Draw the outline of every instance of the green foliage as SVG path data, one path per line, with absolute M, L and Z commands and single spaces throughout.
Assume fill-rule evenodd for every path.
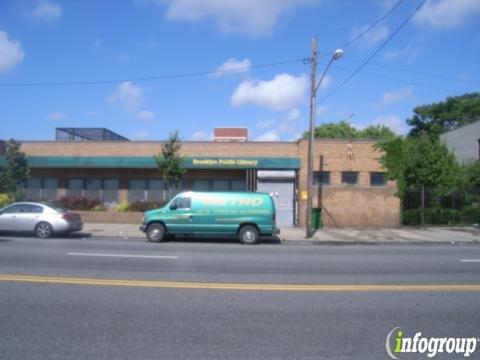
M 480 161 L 476 161 L 474 160 L 461 165 L 461 179 L 460 181 L 462 186 L 468 188 L 480 188 Z
M 99 204 L 98 204 L 91 209 L 91 211 L 100 212 L 106 211 L 107 209 L 106 205 L 102 203 L 101 203 Z
M 30 169 L 28 165 L 26 157 L 24 153 L 20 151 L 20 143 L 12 139 L 11 139 L 5 143 L 5 165 L 0 172 L 0 193 L 6 193 L 15 199 L 18 197 L 19 193 L 20 184 L 28 179 L 30 174 Z
M 380 161 L 383 166 L 386 170 L 386 174 L 388 179 L 397 181 L 398 192 L 397 195 L 402 199 L 407 188 L 414 188 L 418 189 L 423 186 L 434 189 L 439 194 L 443 194 L 447 192 L 458 184 L 460 168 L 453 155 L 444 144 L 437 140 L 426 136 L 422 136 L 415 138 L 408 138 L 398 137 L 388 141 L 377 143 L 377 148 L 383 151 Z
M 91 210 L 100 211 L 102 210 L 94 210 L 99 209 L 103 205 L 99 199 L 94 199 L 90 200 L 84 197 L 63 196 L 55 201 L 54 204 L 59 207 L 70 210 L 75 210 L 86 211 Z
M 12 202 L 10 197 L 9 194 L 4 193 L 0 193 L 0 208 L 2 208 L 6 206 Z
M 342 121 L 338 123 L 325 123 L 315 128 L 314 137 L 317 138 L 322 138 L 363 139 L 369 139 L 388 140 L 393 139 L 396 135 L 391 129 L 383 125 L 371 125 L 361 130 L 357 129 L 349 123 L 345 121 Z M 310 131 L 308 131 L 303 134 L 303 138 L 305 139 L 309 138 Z
M 470 93 L 459 96 L 449 97 L 444 101 L 427 105 L 419 106 L 414 109 L 414 116 L 406 121 L 412 128 L 408 136 L 418 136 L 425 134 L 433 137 L 437 137 L 442 133 L 476 121 L 480 119 L 480 93 Z
M 121 202 L 120 202 L 117 207 L 117 211 L 122 212 L 127 212 L 129 208 L 129 203 L 125 201 Z
M 177 187 L 181 181 L 186 171 L 183 167 L 185 159 L 180 154 L 182 144 L 178 132 L 174 132 L 169 135 L 169 138 L 162 147 L 161 154 L 154 157 L 159 169 L 162 173 L 164 180 L 169 187 Z

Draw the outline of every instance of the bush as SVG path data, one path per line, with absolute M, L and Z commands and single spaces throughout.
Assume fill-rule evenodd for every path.
M 55 205 L 70 210 L 76 210 L 85 211 L 92 210 L 98 206 L 103 205 L 99 199 L 90 200 L 84 197 L 75 197 L 65 196 L 55 201 Z
M 424 211 L 424 219 L 425 225 L 448 225 L 457 224 L 462 222 L 462 215 L 461 211 L 454 209 L 435 207 L 431 208 L 426 208 Z M 403 225 L 421 225 L 421 209 L 411 209 L 403 211 Z
M 129 208 L 129 206 L 128 202 L 124 201 L 120 203 L 119 203 L 117 207 L 117 211 L 122 212 L 127 212 Z
M 108 207 L 103 204 L 99 204 L 95 206 L 90 210 L 94 211 L 99 212 L 106 211 Z
M 165 203 L 164 202 L 148 201 L 135 201 L 128 206 L 128 211 L 137 212 L 145 212 L 145 211 L 154 209 L 162 207 Z
M 11 203 L 11 199 L 9 195 L 5 193 L 0 193 L 0 208 L 2 208 L 6 206 Z

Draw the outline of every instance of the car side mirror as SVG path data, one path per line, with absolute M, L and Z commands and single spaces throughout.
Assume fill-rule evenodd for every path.
M 177 205 L 174 203 L 170 205 L 169 208 L 171 210 L 176 210 L 177 209 Z

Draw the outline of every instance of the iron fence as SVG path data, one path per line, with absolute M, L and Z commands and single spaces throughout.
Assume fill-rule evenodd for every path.
M 441 191 L 423 187 L 419 189 L 411 189 L 407 190 L 402 200 L 402 224 L 407 225 L 471 225 L 480 223 L 480 188 L 470 189 L 452 189 L 448 191 Z

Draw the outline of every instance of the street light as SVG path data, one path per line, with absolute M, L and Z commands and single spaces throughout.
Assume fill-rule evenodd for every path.
M 312 222 L 312 210 L 313 166 L 313 149 L 316 111 L 316 94 L 332 62 L 341 58 L 344 50 L 340 49 L 335 50 L 323 73 L 322 74 L 318 83 L 316 82 L 317 62 L 317 42 L 315 36 L 312 40 L 311 78 L 311 91 L 310 114 L 310 130 L 308 146 L 307 188 L 307 199 L 306 222 L 306 237 L 310 239 L 313 235 Z

